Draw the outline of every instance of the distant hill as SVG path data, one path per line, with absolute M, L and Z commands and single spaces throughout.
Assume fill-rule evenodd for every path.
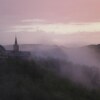
M 100 51 L 100 44 L 96 44 L 98 45 L 88 45 L 87 47 L 91 49 L 93 49 L 99 51 Z
M 69 57 L 70 55 L 75 57 L 75 55 L 77 59 L 77 55 L 81 54 L 82 57 L 81 58 L 83 59 L 84 54 L 82 54 L 82 52 L 85 53 L 86 56 L 88 52 L 89 54 L 94 56 L 91 56 L 97 59 L 99 58 L 100 59 L 99 55 L 100 51 L 100 44 L 96 45 L 89 45 L 77 48 L 68 48 L 63 46 L 51 45 L 34 44 L 24 44 L 19 46 L 21 51 L 30 51 L 31 53 L 34 57 L 43 58 L 51 58 L 49 57 L 59 59 L 61 60 L 62 58 L 62 60 L 67 58 L 68 54 L 70 54 Z M 13 48 L 13 46 L 12 45 L 8 45 L 4 47 L 8 50 L 12 50 Z M 80 59 L 79 57 L 78 59 Z
M 69 49 L 67 47 L 54 45 L 50 45 L 36 44 L 21 44 L 23 45 L 19 45 L 21 51 L 27 51 L 40 50 L 47 50 L 53 48 L 62 48 Z M 98 50 L 100 49 L 100 44 L 96 44 L 98 45 L 90 45 L 84 46 L 81 48 L 85 47 L 93 49 L 97 49 L 95 50 L 99 49 Z M 4 47 L 8 50 L 12 50 L 13 49 L 13 45 L 5 45 Z M 77 48 L 78 48 L 78 47 L 77 46 Z M 79 46 L 79 48 L 80 48 L 80 47 Z
M 45 48 L 45 50 L 58 47 L 59 46 L 53 45 L 49 45 L 35 44 L 21 44 L 23 45 L 19 45 L 21 51 L 31 51 L 39 49 L 44 50 Z M 12 50 L 13 49 L 13 45 L 5 45 L 4 47 L 8 50 Z
M 64 48 L 67 49 L 64 47 L 62 47 L 55 45 L 49 45 L 35 44 L 22 44 L 24 45 L 19 45 L 20 50 L 23 51 L 30 51 L 32 55 L 40 58 L 42 57 L 43 58 L 51 57 L 60 59 L 61 57 L 61 59 L 66 57 L 66 56 L 63 51 Z M 7 45 L 3 47 L 7 48 L 5 49 L 8 50 L 13 50 L 13 46 L 11 45 Z

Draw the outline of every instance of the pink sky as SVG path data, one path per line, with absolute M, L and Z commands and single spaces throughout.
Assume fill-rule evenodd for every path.
M 87 44 L 96 43 L 94 44 L 100 43 L 100 38 L 99 40 L 100 34 L 100 28 L 99 30 L 100 24 L 100 0 L 0 0 L 0 31 L 1 29 L 0 36 L 0 43 L 3 44 L 12 44 L 14 40 L 14 36 L 15 34 L 18 36 L 20 44 L 21 43 L 39 43 L 43 42 L 48 41 L 47 43 L 52 43 L 64 45 L 62 44 Z M 35 27 L 35 29 L 37 24 L 38 26 L 38 27 L 34 32 L 33 28 Z M 45 36 L 46 39 L 42 38 Z M 62 37 L 67 37 L 63 39 Z M 21 28 L 20 30 L 18 29 Z M 71 27 L 70 25 L 71 23 Z
M 100 0 L 0 0 L 0 15 L 3 16 L 11 16 L 19 18 L 28 18 L 28 19 L 30 18 L 34 19 L 32 18 L 44 19 L 49 20 L 54 22 L 55 21 L 72 22 L 78 22 L 76 21 L 81 22 L 88 21 L 92 22 L 90 21 L 99 21 L 100 19 L 100 13 L 99 11 L 100 7 L 99 3 L 100 5 Z

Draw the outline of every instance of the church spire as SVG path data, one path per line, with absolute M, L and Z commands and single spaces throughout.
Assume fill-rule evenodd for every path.
M 15 44 L 18 45 L 17 41 L 17 37 L 15 37 Z
M 17 37 L 15 35 L 15 43 L 13 47 L 13 51 L 15 52 L 19 52 L 19 46 L 17 41 Z

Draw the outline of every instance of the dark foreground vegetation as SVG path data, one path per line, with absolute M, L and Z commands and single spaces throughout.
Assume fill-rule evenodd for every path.
M 81 85 L 77 85 L 73 83 L 66 79 L 64 79 L 60 77 L 54 73 L 56 71 L 49 70 L 48 66 L 51 66 L 53 65 L 48 62 L 44 63 L 43 64 L 38 61 L 39 62 L 32 60 L 34 61 L 28 61 L 16 59 L 10 59 L 9 57 L 9 59 L 2 61 L 0 61 L 0 100 L 100 100 L 100 91 L 99 89 L 95 90 L 89 90 L 85 88 L 84 89 Z M 47 65 L 47 69 L 46 67 Z

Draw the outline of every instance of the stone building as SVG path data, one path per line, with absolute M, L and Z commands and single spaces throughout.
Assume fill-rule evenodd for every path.
M 16 36 L 15 38 L 15 42 L 13 46 L 13 50 L 5 50 L 5 48 L 4 47 L 0 45 L 0 59 L 11 57 L 13 58 L 17 57 L 15 58 L 28 59 L 31 57 L 31 53 L 26 51 L 21 51 L 20 52 L 19 47 Z
M 6 58 L 7 56 L 7 55 L 6 51 L 4 47 L 0 45 L 0 59 Z

